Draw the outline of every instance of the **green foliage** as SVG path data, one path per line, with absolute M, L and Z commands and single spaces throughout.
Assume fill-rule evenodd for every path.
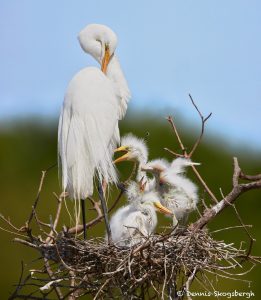
M 30 208 L 37 193 L 41 172 L 57 162 L 57 145 L 56 138 L 57 124 L 51 120 L 43 123 L 32 121 L 14 123 L 0 133 L 0 194 L 1 198 L 0 211 L 3 215 L 10 217 L 18 227 L 23 225 L 30 212 Z M 219 138 L 205 136 L 192 159 L 203 164 L 199 167 L 200 173 L 217 197 L 221 198 L 220 187 L 225 195 L 231 189 L 232 163 L 232 157 L 237 155 L 241 167 L 245 173 L 250 174 L 260 173 L 261 163 L 257 153 L 250 151 L 247 147 L 238 149 L 232 147 Z M 179 147 L 170 126 L 163 118 L 161 120 L 152 115 L 145 117 L 131 115 L 120 124 L 122 134 L 129 132 L 144 138 L 149 131 L 148 142 L 150 153 L 150 159 L 161 157 L 172 159 L 171 155 L 162 149 L 166 146 L 178 153 Z M 13 236 L 1 230 L 1 279 L 0 283 L 1 299 L 6 299 L 8 292 L 14 288 L 10 285 L 18 283 L 21 259 L 30 265 L 31 261 L 37 258 L 37 253 L 10 242 Z M 259 224 L 260 192 L 252 191 L 240 197 L 237 202 L 237 207 L 245 223 L 254 225 L 251 231 L 256 239 L 260 238 L 261 230 Z M 51 192 L 60 193 L 57 167 L 49 172 L 45 182 L 38 210 L 42 219 L 48 221 L 50 214 L 54 214 L 56 201 Z M 251 288 L 236 281 L 225 280 L 215 286 L 222 291 L 235 289 L 244 291 L 253 290 L 257 296 L 261 292 L 261 288 L 258 284 L 260 273 L 258 266 L 253 272 L 247 275 L 247 279 L 254 280 Z M 232 209 L 228 208 L 209 226 L 210 230 L 226 227 L 230 225 L 239 225 Z M 183 138 L 185 146 L 189 148 L 193 145 L 198 134 L 194 127 L 187 128 L 178 118 L 177 124 Z M 242 240 L 247 241 L 247 237 L 242 230 L 233 229 L 233 231 L 223 231 L 215 235 L 216 238 L 237 243 Z M 119 168 L 122 179 L 127 177 L 131 162 L 125 162 Z M 93 235 L 104 235 L 104 225 L 100 224 L 95 227 Z M 259 239 L 254 245 L 254 254 L 259 255 L 261 251 L 261 244 Z M 68 215 L 65 211 L 61 218 L 64 223 L 69 225 L 70 221 Z M 200 196 L 204 198 L 207 203 L 211 202 L 200 186 Z M 161 224 L 167 224 L 168 220 L 161 218 Z M 193 290 L 200 290 L 199 286 L 195 285 Z M 196 182 L 194 175 L 190 172 L 191 178 Z M 0 226 L 7 228 L 3 222 Z M 119 205 L 125 204 L 123 199 Z M 195 213 L 191 218 L 195 218 Z

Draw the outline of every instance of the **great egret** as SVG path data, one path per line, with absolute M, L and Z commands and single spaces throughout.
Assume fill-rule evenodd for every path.
M 185 168 L 192 165 L 198 165 L 198 163 L 193 163 L 190 159 L 182 158 L 177 158 L 172 162 L 170 166 L 165 168 L 159 167 L 159 163 L 153 164 L 148 164 L 143 168 L 146 170 L 153 173 L 155 177 L 155 188 L 161 196 L 161 203 L 171 211 L 173 212 L 173 225 L 176 225 L 178 221 L 185 219 L 191 211 L 195 209 L 198 201 L 197 186 L 189 179 L 184 176 Z
M 103 191 L 101 187 L 101 181 L 112 182 L 117 182 L 117 177 L 112 159 L 113 151 L 120 140 L 118 121 L 124 117 L 130 96 L 129 88 L 125 79 L 118 60 L 115 53 L 117 42 L 117 36 L 111 29 L 103 25 L 95 24 L 91 24 L 84 28 L 80 33 L 78 37 L 81 46 L 83 50 L 91 55 L 98 61 L 101 66 L 101 70 L 95 67 L 88 67 L 81 70 L 73 77 L 68 86 L 60 116 L 58 134 L 58 151 L 61 164 L 63 189 L 68 191 L 70 197 L 76 200 L 81 200 L 83 215 L 84 237 L 86 238 L 84 199 L 93 194 L 93 180 L 96 175 L 99 181 L 99 190 L 108 234 L 110 232 L 106 204 L 103 195 Z
M 157 193 L 152 191 L 148 192 L 144 192 L 143 190 L 139 190 L 137 182 L 131 182 L 128 187 L 127 194 L 129 205 L 120 208 L 116 212 L 112 217 L 110 222 L 113 242 L 120 246 L 132 246 L 140 242 L 154 232 L 157 224 L 157 219 L 156 210 L 157 210 L 165 214 L 172 214 L 172 212 L 163 206 L 159 202 Z

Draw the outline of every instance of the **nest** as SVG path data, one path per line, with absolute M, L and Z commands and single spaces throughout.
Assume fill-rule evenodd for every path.
M 188 290 L 192 279 L 197 278 L 195 274 L 213 274 L 228 278 L 237 274 L 228 273 L 229 269 L 233 269 L 241 264 L 242 260 L 247 256 L 247 249 L 236 249 L 232 244 L 227 244 L 222 241 L 215 241 L 206 230 L 196 230 L 182 229 L 180 230 L 172 230 L 170 233 L 150 236 L 142 243 L 129 248 L 118 247 L 114 244 L 109 244 L 103 239 L 97 238 L 84 241 L 69 234 L 64 233 L 59 235 L 52 244 L 41 243 L 38 239 L 32 247 L 39 251 L 46 262 L 54 262 L 55 268 L 50 279 L 46 281 L 40 276 L 36 275 L 37 270 L 31 270 L 31 280 L 39 281 L 39 291 L 46 296 L 56 288 L 68 290 L 67 296 L 72 295 L 76 298 L 90 293 L 94 299 L 159 299 L 171 295 L 175 295 L 177 290 Z

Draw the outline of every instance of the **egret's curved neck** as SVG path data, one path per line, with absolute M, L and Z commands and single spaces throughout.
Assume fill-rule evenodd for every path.
M 135 171 L 134 176 L 138 182 L 139 181 L 144 177 L 144 181 L 147 181 L 147 177 L 146 172 L 142 170 L 142 167 L 147 163 L 147 159 L 142 155 L 143 156 L 139 156 L 138 159 L 137 164 L 136 162 L 136 167 Z
M 126 101 L 126 102 L 129 100 L 130 96 L 130 92 L 128 87 L 127 82 L 125 78 L 118 59 L 114 53 L 108 65 L 106 74 L 109 79 L 115 84 L 116 90 L 120 97 Z

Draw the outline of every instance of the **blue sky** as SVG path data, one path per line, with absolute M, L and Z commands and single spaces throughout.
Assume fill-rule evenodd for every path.
M 219 0 L 149 1 L 145 0 L 119 1 L 90 1 L 86 0 L 68 1 L 0 0 L 0 80 L 1 84 L 0 95 L 0 119 L 21 117 L 34 114 L 57 117 L 68 82 L 78 70 L 88 65 L 96 65 L 95 61 L 82 52 L 77 40 L 77 34 L 88 23 L 102 23 L 108 25 L 118 34 L 119 42 L 117 52 L 132 92 L 132 107 L 141 110 L 155 109 L 182 113 L 187 122 L 197 122 L 198 118 L 187 99 L 190 92 L 205 115 L 213 111 L 213 116 L 208 123 L 208 130 L 226 136 L 233 144 L 248 143 L 252 148 L 261 149 L 261 25 L 261 2 L 257 0 Z

